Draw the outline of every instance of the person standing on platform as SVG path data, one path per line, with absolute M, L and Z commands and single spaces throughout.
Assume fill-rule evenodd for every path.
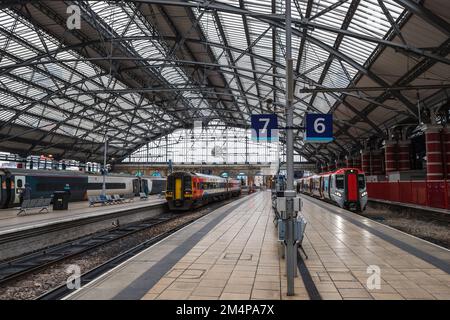
M 143 189 L 145 190 L 143 190 L 146 196 L 150 195 L 149 194 L 149 189 L 147 184 L 144 184 L 144 188 Z
M 25 183 L 25 185 L 20 195 L 20 200 L 21 204 L 22 204 L 24 200 L 28 200 L 31 199 L 31 188 L 29 184 L 27 183 Z
M 71 191 L 70 185 L 69 184 L 65 184 L 64 191 L 66 192 L 67 196 L 67 201 L 70 201 Z
M 70 185 L 69 184 L 65 184 L 64 191 L 68 193 L 69 195 L 71 193 L 70 189 Z

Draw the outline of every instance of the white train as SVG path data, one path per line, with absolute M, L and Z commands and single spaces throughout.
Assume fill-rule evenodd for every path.
M 334 171 L 311 176 L 300 179 L 297 180 L 297 192 L 307 194 L 323 200 L 337 204 L 339 207 L 356 211 L 362 211 L 366 208 L 368 200 L 364 171 L 356 168 L 343 168 Z
M 70 201 L 76 201 L 87 200 L 88 196 L 100 195 L 102 191 L 103 181 L 103 176 L 95 174 L 90 174 L 74 171 L 12 169 L 0 169 L 1 190 L 0 195 L 0 208 L 5 208 L 15 206 L 20 203 L 20 191 L 27 183 L 31 189 L 31 198 L 51 197 L 54 191 L 62 191 L 67 183 L 70 187 L 71 194 Z M 138 195 L 142 192 L 149 194 L 159 194 L 166 190 L 166 178 L 162 177 L 144 176 L 140 177 L 124 174 L 108 174 L 106 177 L 106 194 L 133 194 Z

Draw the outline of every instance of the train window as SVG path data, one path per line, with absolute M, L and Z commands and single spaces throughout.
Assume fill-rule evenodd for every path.
M 23 186 L 23 184 L 22 179 L 18 179 L 17 182 L 16 187 L 18 188 L 22 188 Z
M 111 183 L 107 182 L 105 186 L 107 190 L 108 189 L 124 189 L 126 188 L 126 184 L 124 183 Z M 89 183 L 87 189 L 90 190 L 102 190 L 103 186 L 103 183 Z M 63 186 L 59 189 L 63 190 L 61 189 L 65 186 Z M 72 184 L 70 184 L 70 185 L 72 189 Z
M 359 189 L 364 189 L 366 188 L 365 183 L 365 176 L 363 174 L 359 174 L 358 177 L 358 183 Z
M 192 188 L 191 182 L 191 178 L 190 176 L 186 176 L 183 178 L 184 186 L 184 190 L 191 190 Z
M 339 189 L 344 189 L 344 176 L 342 175 L 337 175 L 335 176 L 336 178 L 336 188 Z
M 175 177 L 171 176 L 169 177 L 168 177 L 167 181 L 167 185 L 166 189 L 169 190 L 173 190 L 174 178 Z

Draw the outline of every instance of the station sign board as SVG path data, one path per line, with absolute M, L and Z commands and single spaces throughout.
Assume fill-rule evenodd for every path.
M 272 142 L 278 141 L 278 119 L 276 114 L 252 114 L 251 118 L 252 140 L 257 142 L 261 141 L 265 141 Z
M 294 168 L 295 170 L 306 171 L 312 171 L 316 169 L 316 163 L 302 162 L 298 163 L 294 163 Z
M 304 141 L 314 143 L 325 143 L 333 141 L 333 118 L 332 114 L 314 114 L 308 113 L 310 114 L 306 114 L 306 127 Z

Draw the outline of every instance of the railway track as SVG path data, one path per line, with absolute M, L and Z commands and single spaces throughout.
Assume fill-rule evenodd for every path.
M 158 225 L 174 218 L 169 214 L 163 214 L 158 217 L 149 219 L 143 222 L 119 227 L 96 234 L 88 236 L 49 248 L 12 260 L 0 264 L 0 286 L 12 280 L 55 263 L 75 256 L 88 251 L 138 232 Z
M 184 214 L 168 212 L 141 222 L 124 225 L 105 231 L 98 233 L 32 253 L 0 264 L 0 287 L 6 287 L 13 282 L 28 278 L 35 278 L 31 275 L 38 273 L 44 273 L 53 266 L 64 262 L 74 258 L 81 258 L 84 254 L 88 255 L 89 253 L 120 241 L 125 241 L 135 235 L 137 238 L 140 233 L 159 228 L 163 228 L 166 223 L 176 223 L 168 228 L 133 246 L 123 250 L 118 254 L 98 265 L 90 269 L 81 275 L 81 282 L 82 286 L 88 283 L 103 273 L 113 268 L 124 261 L 180 229 L 220 207 L 242 197 L 232 199 L 217 203 L 213 203 L 205 207 L 200 208 Z M 67 288 L 66 283 L 59 283 L 49 290 L 42 294 L 39 294 L 33 298 L 48 300 L 61 298 L 72 292 Z M 177 219 L 186 220 L 181 223 L 176 222 Z
M 100 265 L 86 272 L 80 276 L 80 286 L 82 287 L 86 285 L 103 274 L 110 270 L 149 247 L 163 239 L 193 222 L 195 219 L 185 223 L 156 236 L 124 252 Z M 36 298 L 36 300 L 58 300 L 63 298 L 73 292 L 73 289 L 69 289 L 66 284 L 63 284 Z

